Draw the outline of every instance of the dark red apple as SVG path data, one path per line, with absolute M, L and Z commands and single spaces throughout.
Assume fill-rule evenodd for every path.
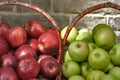
M 25 57 L 19 60 L 17 68 L 17 72 L 19 76 L 22 80 L 29 80 L 29 79 L 37 77 L 38 74 L 40 70 L 40 67 L 36 59 L 32 57 L 28 56 L 29 57 Z
M 39 78 L 39 80 L 50 80 L 50 79 L 42 77 L 43 78 Z
M 37 53 L 36 52 L 31 46 L 27 44 L 24 44 L 22 45 L 16 50 L 15 55 L 17 58 L 18 59 L 20 59 L 26 57 L 26 56 L 37 57 Z
M 5 22 L 1 22 L 0 25 L 0 36 L 4 37 L 4 35 L 5 31 L 6 31 L 11 28 L 9 24 Z
M 0 80 L 18 80 L 18 78 L 17 74 L 13 68 L 9 67 L 4 67 L 0 68 Z
M 41 35 L 38 39 L 38 49 L 39 49 L 41 53 L 47 54 L 54 55 L 58 49 L 59 45 L 59 42 L 57 34 L 54 32 L 46 31 L 48 32 L 46 32 L 42 34 Z
M 27 32 L 28 36 L 34 38 L 38 38 L 41 34 L 45 32 L 45 27 L 39 22 L 35 20 L 29 20 L 25 25 L 24 27 Z
M 1 66 L 4 67 L 11 67 L 15 68 L 17 64 L 17 59 L 14 55 L 10 54 L 6 54 L 2 56 L 1 57 Z
M 23 27 L 19 26 L 15 26 L 17 27 L 13 27 L 8 30 L 5 32 L 5 36 L 7 40 L 12 47 L 18 47 L 23 44 L 26 43 L 27 39 L 27 35 L 26 32 Z
M 17 48 L 10 48 L 8 54 L 16 55 L 15 54 L 15 52 Z
M 0 37 L 0 56 L 8 53 L 9 51 L 9 46 L 6 40 L 7 39 L 5 39 L 2 37 Z
M 32 38 L 28 40 L 28 44 L 34 49 L 36 50 L 34 51 L 38 51 L 38 40 L 33 38 Z
M 51 32 L 55 33 L 57 32 L 53 29 L 48 29 L 50 28 L 46 29 L 46 32 Z
M 41 62 L 44 58 L 48 57 L 52 57 L 52 56 L 44 54 L 41 54 L 38 59 L 39 66 Z
M 56 79 L 52 79 L 44 77 L 43 75 L 39 75 L 38 78 L 40 80 L 54 80 Z
M 32 79 L 28 79 L 31 80 L 40 80 L 36 78 L 30 78 Z
M 43 58 L 40 63 L 40 67 L 41 73 L 42 75 L 48 78 L 52 78 L 56 76 L 58 74 L 59 70 L 59 65 L 56 60 L 52 57 L 45 57 L 47 58 Z

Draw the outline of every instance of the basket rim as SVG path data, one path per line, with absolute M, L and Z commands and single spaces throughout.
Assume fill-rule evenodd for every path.
M 75 25 L 78 21 L 86 15 L 96 10 L 98 10 L 104 8 L 112 8 L 117 10 L 120 11 L 120 5 L 110 2 L 106 2 L 104 3 L 98 4 L 90 7 L 86 9 L 74 17 L 70 23 L 69 22 L 68 27 L 65 34 L 63 42 L 63 44 L 64 48 L 67 42 L 67 38 L 71 30 Z

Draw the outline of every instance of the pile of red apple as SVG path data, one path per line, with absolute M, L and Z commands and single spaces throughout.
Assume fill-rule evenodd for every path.
M 55 30 L 46 28 L 39 22 L 35 20 L 28 20 L 30 21 L 26 22 L 24 26 L 19 26 L 11 27 L 8 23 L 2 22 L 0 24 L 0 80 L 46 80 L 55 79 L 56 75 L 58 74 L 59 70 L 58 61 L 57 63 L 56 58 L 58 50 L 58 46 L 59 42 L 58 40 L 58 36 Z

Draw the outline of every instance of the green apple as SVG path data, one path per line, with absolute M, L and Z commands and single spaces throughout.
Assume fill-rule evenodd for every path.
M 98 48 L 98 47 L 95 43 L 91 42 L 88 43 L 89 49 L 91 51 L 96 48 Z
M 110 69 L 112 69 L 114 66 L 111 62 L 110 63 L 106 68 L 102 70 L 103 72 L 108 73 Z
M 77 34 L 76 40 L 83 40 L 87 42 L 91 42 L 92 40 L 92 31 L 90 29 L 84 28 L 82 30 L 81 28 L 78 32 L 78 36 Z
M 80 75 L 74 75 L 70 77 L 69 76 L 68 80 L 85 80 L 84 77 L 83 77 Z
M 106 50 L 110 50 L 115 43 L 116 45 L 116 36 L 114 30 L 109 26 L 105 24 L 99 24 L 95 26 L 92 31 L 93 35 L 94 42 L 95 42 L 97 46 L 102 48 Z
M 114 76 L 119 80 L 120 80 L 120 67 L 114 67 L 109 71 L 109 75 L 110 74 Z
M 93 50 L 89 53 L 88 60 L 88 61 L 90 65 L 93 69 L 104 69 L 109 65 L 110 61 L 110 57 L 108 53 L 108 52 L 101 48 L 97 48 Z
M 110 26 L 106 24 L 102 23 L 95 25 L 92 30 L 92 34 L 96 34 L 96 32 L 100 29 L 105 28 L 107 28 L 105 27 L 110 28 Z
M 64 62 L 69 61 L 67 60 L 72 60 L 72 59 L 69 55 L 68 50 L 66 50 L 64 54 Z
M 81 75 L 86 78 L 87 76 L 90 72 L 91 71 L 93 70 L 90 66 L 88 62 L 83 62 L 80 64 L 81 68 Z
M 78 30 L 74 27 L 73 27 L 70 32 L 67 38 L 67 42 L 70 43 L 74 41 L 74 39 L 75 41 L 78 34 Z M 68 26 L 64 27 L 61 31 L 61 37 L 63 40 L 66 33 Z
M 72 60 L 71 60 L 64 62 L 62 66 L 62 72 L 65 77 L 68 78 L 71 76 L 75 75 L 79 75 L 81 73 L 81 69 L 80 65 L 76 62 Z
M 73 42 L 68 46 L 68 51 L 70 56 L 72 59 L 73 60 L 79 62 L 81 62 L 87 59 L 89 51 L 88 43 L 84 41 L 78 40 L 77 40 Z
M 101 78 L 106 74 L 100 70 L 92 70 L 88 75 L 86 79 L 87 80 L 101 80 Z
M 115 77 L 115 76 L 108 74 L 104 75 L 101 79 L 102 80 L 120 80 Z
M 111 62 L 115 65 L 120 66 L 120 44 L 115 44 L 109 52 L 110 58 L 111 58 Z

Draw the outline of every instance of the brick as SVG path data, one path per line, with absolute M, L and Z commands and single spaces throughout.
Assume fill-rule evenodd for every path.
M 120 43 L 120 15 L 119 15 L 115 17 L 110 17 L 109 20 L 109 25 L 112 26 L 112 27 L 116 34 L 117 38 L 117 43 Z
M 113 0 L 113 3 L 118 4 L 120 4 L 120 1 L 118 0 Z
M 120 43 L 120 31 L 115 32 L 116 34 L 116 35 L 117 41 L 116 39 L 117 43 Z
M 20 13 L 28 13 L 26 12 L 30 13 L 28 12 L 33 12 L 33 10 L 26 7 L 21 6 L 17 6 L 17 12 Z M 20 2 L 31 4 L 30 1 L 31 0 L 17 0 Z
M 2 6 L 1 8 L 0 6 L 0 11 L 7 11 L 12 12 L 13 11 L 13 7 L 15 6 Z
M 1 21 L 5 21 L 9 23 L 10 25 L 14 27 L 14 26 L 21 25 L 19 26 L 24 26 L 25 24 L 28 20 L 33 20 L 31 19 L 35 20 L 33 19 L 43 22 L 41 23 L 46 22 L 46 19 L 40 15 L 38 13 L 37 15 L 31 14 L 18 14 L 14 13 L 10 13 L 8 14 L 1 14 Z
M 3 5 L 5 6 L 0 6 L 0 11 L 11 11 L 12 13 L 14 5 Z M 6 0 L 0 0 L 0 2 L 4 2 Z
M 48 28 L 53 28 L 53 25 L 47 20 L 49 19 L 46 19 L 43 15 L 39 14 L 22 14 L 12 13 L 8 13 L 4 14 L 6 13 L 2 13 L 0 14 L 1 18 L 1 21 L 5 21 L 9 23 L 10 25 L 14 27 L 15 26 L 19 25 L 24 26 L 25 23 L 29 20 L 34 19 L 40 21 L 43 25 L 44 23 L 44 27 L 45 26 Z M 50 15 L 55 21 L 58 25 L 60 28 L 60 29 L 67 25 L 68 25 L 69 21 L 69 17 L 67 16 L 56 15 L 52 14 L 53 15 Z
M 0 0 L 0 2 L 11 1 L 19 1 L 17 0 Z
M 91 15 L 87 15 L 81 18 L 75 25 L 75 26 L 77 29 L 86 28 L 91 29 L 96 25 L 100 23 L 106 23 L 106 18 L 101 16 L 93 16 L 93 14 Z M 75 17 L 76 16 L 73 16 L 73 20 Z M 70 21 L 70 23 L 71 23 L 71 22 Z
M 31 0 L 31 4 L 32 4 L 44 10 L 45 11 L 49 12 L 51 8 L 51 0 Z
M 69 16 L 59 15 L 52 15 L 52 16 L 60 28 L 61 29 L 69 24 Z
M 109 24 L 114 30 L 115 31 L 120 31 L 120 15 L 119 15 L 115 17 L 110 16 L 112 17 L 109 18 Z
M 0 11 L 2 11 L 13 12 L 15 7 L 15 5 L 3 5 L 5 6 L 0 6 Z M 0 0 L 0 2 L 13 1 L 19 1 L 17 0 Z
M 31 1 L 29 0 L 17 0 L 20 2 L 25 2 L 29 3 Z
M 49 12 L 50 8 L 50 0 L 49 1 L 43 0 L 19 0 L 19 1 L 24 3 L 28 3 L 35 6 L 40 8 L 44 10 L 45 11 Z M 33 10 L 25 7 L 17 7 L 17 12 L 22 13 L 24 13 L 29 12 L 27 13 L 31 12 L 35 12 Z
M 0 13 L 1 19 L 1 21 L 4 21 L 10 24 L 12 27 L 20 25 L 20 26 L 24 26 L 27 21 L 30 20 L 37 20 L 41 22 L 46 28 L 53 28 L 53 25 L 47 20 L 49 19 L 47 19 L 43 16 L 40 14 L 24 14 L 10 13 L 6 14 L 2 13 L 1 15 Z M 60 16 L 52 15 L 53 19 L 56 21 L 59 26 L 65 26 L 63 25 L 67 24 L 68 20 L 66 17 L 62 16 Z
M 90 7 L 98 4 L 103 3 L 110 1 L 112 0 L 54 0 L 54 11 L 56 12 L 60 12 L 73 13 L 78 13 L 84 10 L 85 10 Z M 110 13 L 112 12 L 115 12 L 117 10 L 111 9 L 107 9 L 107 12 L 106 9 L 102 9 L 100 10 L 95 11 L 95 13 L 98 12 L 102 12 L 100 11 Z

